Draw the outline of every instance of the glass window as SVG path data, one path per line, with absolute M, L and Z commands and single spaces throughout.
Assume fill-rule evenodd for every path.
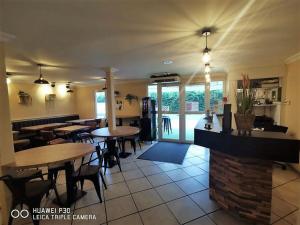
M 210 109 L 214 111 L 216 113 L 222 113 L 223 111 L 223 102 L 224 90 L 223 81 L 212 81 L 210 84 Z
M 204 112 L 205 110 L 205 85 L 203 84 L 198 84 L 196 85 L 186 85 L 185 88 L 185 111 L 188 112 Z
M 178 113 L 179 111 L 179 86 L 166 86 L 162 87 L 162 111 L 165 112 L 169 112 Z
M 101 92 L 96 92 L 96 113 L 98 118 L 102 118 L 104 117 L 105 119 L 106 115 L 106 99 L 105 92 L 103 91 Z

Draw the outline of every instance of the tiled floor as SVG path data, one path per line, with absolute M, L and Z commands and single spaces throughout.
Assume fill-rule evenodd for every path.
M 104 202 L 100 203 L 92 185 L 87 181 L 84 188 L 87 192 L 87 195 L 78 201 L 71 208 L 73 214 L 96 214 L 96 220 L 52 221 L 44 221 L 40 224 L 77 224 L 136 225 L 174 225 L 178 224 L 195 225 L 241 225 L 245 223 L 221 210 L 217 204 L 209 198 L 208 190 L 209 150 L 198 146 L 191 146 L 182 165 L 166 163 L 146 161 L 137 159 L 150 145 L 144 145 L 142 150 L 138 150 L 136 154 L 120 161 L 124 172 L 120 173 L 118 167 L 107 170 L 106 179 L 108 186 L 107 190 L 102 189 L 102 193 Z M 300 219 L 299 210 L 300 204 L 300 178 L 298 174 L 290 169 L 284 171 L 275 166 L 273 176 L 272 224 L 279 225 L 300 225 Z M 61 193 L 65 190 L 64 179 L 64 175 L 60 174 L 58 182 L 58 188 Z M 43 200 L 43 206 L 52 207 L 58 207 L 52 204 L 51 199 L 54 196 L 52 192 L 50 197 Z M 21 224 L 17 220 L 15 224 Z

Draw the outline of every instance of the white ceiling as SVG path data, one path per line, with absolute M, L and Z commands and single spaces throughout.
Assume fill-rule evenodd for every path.
M 248 66 L 276 65 L 282 64 L 286 58 L 300 51 L 300 0 L 294 0 L 122 0 L 4 0 L 1 14 L 3 18 L 3 31 L 17 37 L 6 44 L 6 63 L 7 71 L 16 72 L 13 79 L 30 80 L 36 79 L 38 72 L 37 63 L 52 65 L 43 69 L 43 74 L 48 81 L 65 81 L 94 82 L 105 73 L 100 68 L 110 66 L 118 69 L 116 76 L 121 79 L 139 79 L 148 78 L 150 73 L 161 72 L 175 72 L 185 75 L 189 75 L 203 70 L 203 64 L 201 60 L 201 52 L 204 47 L 204 38 L 197 33 L 200 29 L 206 26 L 213 26 L 217 28 L 216 33 L 209 37 L 208 44 L 212 49 L 212 65 L 215 71 L 227 71 L 235 67 Z M 161 64 L 164 59 L 174 60 L 174 64 L 168 65 Z

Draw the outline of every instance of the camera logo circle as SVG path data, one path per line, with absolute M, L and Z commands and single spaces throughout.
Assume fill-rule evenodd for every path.
M 20 218 L 18 217 L 24 218 L 28 218 L 29 216 L 29 211 L 25 209 L 20 210 L 14 209 L 11 211 L 11 217 L 15 219 L 16 218 Z

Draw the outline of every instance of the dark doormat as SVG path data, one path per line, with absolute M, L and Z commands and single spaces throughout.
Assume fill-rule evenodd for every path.
M 137 158 L 140 159 L 154 161 L 166 162 L 171 163 L 182 164 L 183 161 L 187 151 L 190 145 L 188 144 L 175 143 L 167 142 L 158 142 Z

